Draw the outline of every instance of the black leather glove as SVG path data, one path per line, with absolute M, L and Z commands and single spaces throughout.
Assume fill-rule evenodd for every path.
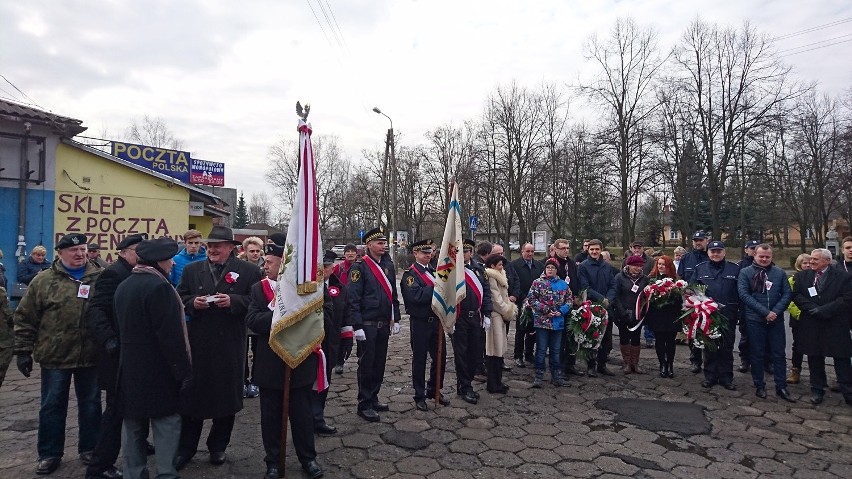
M 118 358 L 120 352 L 119 348 L 120 344 L 117 338 L 114 337 L 107 340 L 104 344 L 104 348 L 108 356 L 112 358 Z
M 19 354 L 17 358 L 16 362 L 18 370 L 26 377 L 29 378 L 33 367 L 33 360 L 31 354 Z
M 820 318 L 821 316 L 821 310 L 819 307 L 815 307 L 813 308 L 812 308 L 807 311 L 809 315 L 816 318 Z

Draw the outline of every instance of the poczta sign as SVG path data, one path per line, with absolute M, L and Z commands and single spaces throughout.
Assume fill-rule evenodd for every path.
M 112 141 L 112 155 L 137 165 L 142 166 L 174 178 L 185 183 L 190 183 L 190 153 L 183 151 Z

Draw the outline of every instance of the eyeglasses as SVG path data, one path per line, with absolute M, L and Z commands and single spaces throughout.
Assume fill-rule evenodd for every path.
M 557 247 L 555 248 L 561 250 L 565 249 L 568 249 L 568 246 L 562 246 L 561 247 Z

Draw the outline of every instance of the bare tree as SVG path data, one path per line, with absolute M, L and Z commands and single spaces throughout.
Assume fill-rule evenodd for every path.
M 268 194 L 264 192 L 260 192 L 251 194 L 248 206 L 248 219 L 250 224 L 261 223 L 268 224 L 271 218 L 272 210 L 272 202 Z
M 136 119 L 132 121 L 131 125 L 127 127 L 125 134 L 127 141 L 140 144 L 161 148 L 177 150 L 183 150 L 184 146 L 184 142 L 175 136 L 168 126 L 165 120 L 159 117 L 151 117 L 146 115 L 140 120 Z
M 723 28 L 697 19 L 688 27 L 676 49 L 675 58 L 682 80 L 681 84 L 688 96 L 688 102 L 695 115 L 699 151 L 707 177 L 713 232 L 720 237 L 723 229 L 722 212 L 723 203 L 726 199 L 725 193 L 735 156 L 743 154 L 744 144 L 752 131 L 770 121 L 773 114 L 789 100 L 801 94 L 803 89 L 792 83 L 789 76 L 790 68 L 782 63 L 771 47 L 771 40 L 746 23 L 739 29 Z
M 640 193 L 648 177 L 648 167 L 642 163 L 648 146 L 644 132 L 647 120 L 658 104 L 653 92 L 654 84 L 666 60 L 658 54 L 656 35 L 652 29 L 640 29 L 630 18 L 617 20 L 608 38 L 602 40 L 593 34 L 585 48 L 585 56 L 597 66 L 599 76 L 591 82 L 580 86 L 579 90 L 605 109 L 603 120 L 606 126 L 600 140 L 611 150 L 616 168 L 614 186 L 620 197 L 622 223 L 621 228 L 621 243 L 626 246 L 635 234 L 636 215 Z

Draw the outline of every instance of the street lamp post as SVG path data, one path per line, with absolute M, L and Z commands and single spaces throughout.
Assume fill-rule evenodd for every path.
M 391 260 L 395 263 L 396 248 L 397 208 L 397 169 L 395 159 L 395 143 L 393 125 L 392 119 L 386 114 L 381 111 L 377 106 L 372 109 L 375 113 L 385 116 L 390 121 L 390 128 L 387 133 L 390 150 L 391 184 L 392 184 L 391 215 L 389 228 L 391 231 L 389 239 L 390 245 L 390 252 Z

